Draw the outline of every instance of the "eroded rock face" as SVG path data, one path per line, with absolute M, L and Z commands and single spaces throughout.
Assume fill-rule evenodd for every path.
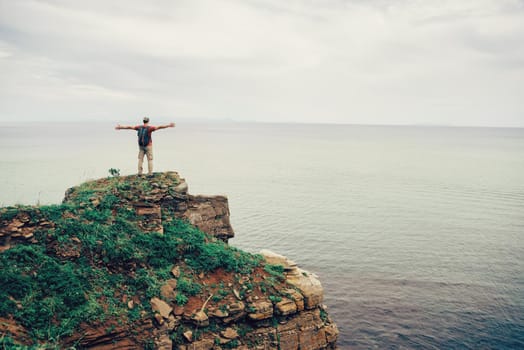
M 267 250 L 263 250 L 259 253 L 263 255 L 267 262 L 273 264 L 282 265 L 284 268 L 287 283 L 295 287 L 301 294 L 304 300 L 303 307 L 306 309 L 312 309 L 317 307 L 323 303 L 323 288 L 316 275 L 310 273 L 297 267 L 297 264 L 283 256 Z
M 230 215 L 227 196 L 205 196 L 201 195 L 193 196 L 188 193 L 188 183 L 175 172 L 167 172 L 165 173 L 157 173 L 151 178 L 142 178 L 134 175 L 125 177 L 125 181 L 130 184 L 130 188 L 119 191 L 112 193 L 120 199 L 120 206 L 134 209 L 137 215 L 144 217 L 140 225 L 144 231 L 155 232 L 162 232 L 162 217 L 173 215 L 174 217 L 186 219 L 193 225 L 207 233 L 221 239 L 226 242 L 235 235 L 229 219 Z M 64 203 L 74 199 L 80 188 L 74 187 L 66 191 Z
M 144 320 L 138 322 L 132 332 L 126 327 L 122 326 L 115 322 L 110 325 L 105 325 L 97 328 L 89 327 L 83 328 L 80 333 L 63 339 L 63 343 L 74 344 L 76 348 L 98 350 L 129 350 L 142 348 L 143 340 L 147 338 L 149 334 L 160 339 L 159 333 L 151 320 Z M 62 348 L 70 348 L 65 346 Z M 138 335 L 140 339 L 135 336 Z
M 17 213 L 11 218 L 0 220 L 0 253 L 8 249 L 12 246 L 20 242 L 27 243 L 35 243 L 34 232 L 38 229 L 48 229 L 54 227 L 54 223 L 47 220 L 42 216 L 37 208 L 25 207 L 18 209 L 6 209 Z
M 227 197 L 223 196 L 202 196 L 188 196 L 187 206 L 187 210 L 181 213 L 181 217 L 188 219 L 189 222 L 203 231 L 227 242 L 229 238 L 233 237 L 234 233 L 230 223 L 229 216 L 230 216 Z
M 194 297 L 192 302 L 182 307 L 183 311 L 179 313 L 179 321 L 170 333 L 182 333 L 182 340 L 175 345 L 174 349 L 221 349 L 226 348 L 241 349 L 308 350 L 335 349 L 338 336 L 337 326 L 329 317 L 323 304 L 323 290 L 316 276 L 299 268 L 296 264 L 285 257 L 269 251 L 262 251 L 261 254 L 268 264 L 284 266 L 283 280 L 271 285 L 271 295 L 256 292 L 257 288 L 243 288 L 248 282 L 256 285 L 257 279 L 252 276 L 244 282 L 240 276 L 229 275 L 223 271 L 219 275 L 224 282 L 218 291 L 230 291 L 227 298 L 206 305 L 203 296 Z M 198 281 L 205 286 L 219 277 L 213 277 L 216 271 Z M 215 325 L 219 330 L 205 331 L 205 325 Z M 202 332 L 198 337 L 190 330 L 202 328 Z M 253 273 L 254 276 L 262 274 L 263 267 Z M 262 275 L 259 281 L 268 281 L 268 276 Z M 242 289 L 245 293 L 237 292 Z M 228 282 L 237 279 L 232 283 Z

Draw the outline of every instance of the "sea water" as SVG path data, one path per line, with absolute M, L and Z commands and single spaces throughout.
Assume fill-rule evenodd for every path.
M 287 256 L 304 268 L 318 275 L 324 287 L 328 311 L 340 329 L 339 348 L 345 349 L 524 349 L 524 129 L 416 127 L 234 123 L 182 123 L 173 128 L 153 133 L 155 171 L 175 170 L 188 180 L 191 194 L 226 194 L 229 199 L 232 223 L 237 235 L 229 243 L 253 253 L 265 248 Z M 109 168 L 119 168 L 122 175 L 135 173 L 137 159 L 136 132 L 127 130 L 115 131 L 112 123 L 83 123 L 43 124 L 4 124 L 0 129 L 0 205 L 60 203 L 65 190 L 86 180 L 107 176 Z

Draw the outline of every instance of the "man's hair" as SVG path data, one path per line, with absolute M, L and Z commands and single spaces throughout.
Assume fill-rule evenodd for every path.
M 144 123 L 148 123 L 149 122 L 149 118 L 148 117 L 144 117 L 143 120 Z

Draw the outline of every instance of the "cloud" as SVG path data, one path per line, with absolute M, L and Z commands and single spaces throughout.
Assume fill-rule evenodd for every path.
M 524 53 L 524 8 L 522 0 L 475 0 L 430 2 L 418 0 L 318 1 L 231 0 L 137 1 L 14 1 L 0 0 L 0 72 L 5 79 L 0 84 L 0 119 L 12 115 L 28 119 L 42 115 L 59 117 L 98 118 L 139 113 L 229 118 L 242 120 L 371 123 L 418 123 L 486 125 L 524 125 L 524 108 L 516 91 L 523 91 Z

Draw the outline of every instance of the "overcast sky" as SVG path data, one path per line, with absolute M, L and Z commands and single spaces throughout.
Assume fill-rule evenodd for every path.
M 143 1 L 0 0 L 0 122 L 16 120 L 110 120 L 135 122 L 145 115 L 165 120 L 212 118 L 242 121 L 445 125 L 524 126 L 524 0 L 326 0 L 322 1 L 242 0 L 177 0 Z

